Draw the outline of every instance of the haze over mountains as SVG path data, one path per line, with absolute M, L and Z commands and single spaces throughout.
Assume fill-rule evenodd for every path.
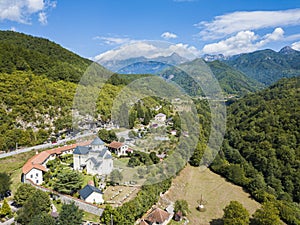
M 288 224 L 300 224 L 300 216 L 299 201 L 300 197 L 299 180 L 299 100 L 300 52 L 285 46 L 281 51 L 265 50 L 239 55 L 225 59 L 206 62 L 208 66 L 218 80 L 225 94 L 241 97 L 240 99 L 230 100 L 228 108 L 228 129 L 221 152 L 214 162 L 213 169 L 231 181 L 244 187 L 252 196 L 260 201 L 267 199 L 274 201 L 282 219 Z M 0 97 L 1 101 L 0 114 L 0 150 L 14 150 L 16 142 L 21 146 L 31 146 L 45 142 L 53 135 L 72 128 L 72 105 L 78 82 L 86 69 L 92 62 L 77 55 L 48 40 L 14 32 L 0 32 Z M 172 64 L 188 66 L 194 68 L 203 63 L 202 59 L 188 59 L 177 53 L 167 55 L 151 57 L 165 62 L 146 61 L 148 57 L 128 59 L 129 66 L 123 67 L 122 71 L 130 73 L 137 72 L 157 73 L 167 79 L 171 79 L 192 95 L 202 94 L 200 88 L 187 75 L 173 67 L 165 67 L 165 65 Z M 105 121 L 109 120 L 114 99 L 124 87 L 134 80 L 145 76 L 141 75 L 115 74 L 105 85 L 97 100 L 97 114 Z M 205 128 L 204 133 L 209 133 L 209 109 L 199 104 L 199 112 Z M 203 153 L 201 148 L 197 148 L 193 157 L 195 164 L 201 159 Z M 275 84 L 261 91 L 257 91 L 274 82 Z M 103 67 L 99 66 L 102 72 L 110 72 Z M 195 103 L 203 102 L 200 98 L 195 98 Z M 84 91 L 88 92 L 90 87 L 83 86 Z M 281 78 L 298 76 L 294 78 Z
M 212 71 L 218 80 L 222 79 L 221 85 L 226 93 L 239 95 L 256 90 L 269 85 L 285 77 L 289 77 L 298 76 L 300 73 L 299 63 L 300 65 L 300 52 L 293 49 L 287 46 L 282 49 L 278 52 L 269 49 L 231 56 L 215 55 L 205 55 L 203 58 L 211 68 Z M 168 67 L 177 66 L 183 63 L 190 63 L 191 67 L 196 62 L 187 59 L 175 52 L 168 56 L 162 56 L 153 58 L 139 57 L 114 60 L 100 60 L 104 66 L 114 71 L 124 74 L 159 74 Z M 190 89 L 193 85 L 188 81 L 184 81 L 184 78 L 178 79 L 176 73 L 172 81 L 183 81 L 187 84 Z M 195 94 L 195 90 L 190 92 Z

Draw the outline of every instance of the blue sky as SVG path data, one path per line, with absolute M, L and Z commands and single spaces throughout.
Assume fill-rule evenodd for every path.
M 221 53 L 228 55 L 254 51 L 260 49 L 271 48 L 277 50 L 288 45 L 300 50 L 300 0 L 294 0 L 213 0 L 207 1 L 195 0 L 74 0 L 0 0 L 0 30 L 13 30 L 24 33 L 47 38 L 85 57 L 93 57 L 103 52 L 136 40 L 167 40 L 175 44 L 182 44 L 188 47 L 193 46 L 199 54 L 216 54 Z

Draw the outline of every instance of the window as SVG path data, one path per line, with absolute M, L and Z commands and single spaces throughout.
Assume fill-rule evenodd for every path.
M 33 178 L 33 175 L 31 173 L 30 178 Z
M 38 182 L 40 181 L 36 180 L 36 184 L 40 183 Z
M 38 173 L 36 173 L 36 176 L 38 176 Z

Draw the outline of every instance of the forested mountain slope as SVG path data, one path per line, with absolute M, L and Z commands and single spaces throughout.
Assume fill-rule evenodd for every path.
M 293 49 L 289 47 L 286 47 L 278 52 L 269 49 L 256 51 L 251 53 L 247 53 L 232 57 L 224 62 L 233 67 L 239 70 L 245 74 L 249 77 L 258 81 L 266 85 L 272 84 L 282 78 L 288 77 L 299 76 L 300 74 L 300 52 Z
M 247 93 L 256 91 L 264 87 L 264 85 L 255 80 L 251 79 L 241 72 L 231 67 L 220 61 L 216 61 L 212 62 L 208 62 L 207 64 L 211 70 L 212 73 L 219 82 L 219 84 L 225 95 L 236 95 L 241 96 L 247 94 Z M 178 84 L 181 87 L 189 94 L 193 96 L 196 95 L 202 95 L 203 93 L 201 89 L 197 84 L 185 71 L 181 70 L 179 65 L 179 67 L 171 67 L 166 69 L 159 74 L 165 78 L 170 79 L 169 77 L 172 77 L 171 80 Z M 203 67 L 203 59 L 195 59 L 195 60 L 188 62 L 182 64 L 183 67 L 186 66 L 197 69 L 199 69 L 199 79 L 205 80 L 205 74 L 200 71 L 201 67 Z M 200 77 L 203 76 L 203 78 Z
M 228 116 L 227 131 L 222 149 L 212 165 L 212 169 L 216 171 L 235 183 L 244 186 L 257 200 L 264 201 L 275 200 L 281 212 L 281 217 L 289 224 L 300 224 L 300 211 L 299 207 L 293 203 L 300 203 L 300 126 L 300 77 L 283 79 L 270 87 L 260 92 L 249 95 L 235 102 L 228 107 Z
M 88 66 L 93 62 L 83 58 L 63 48 L 59 45 L 46 39 L 23 34 L 11 31 L 0 31 L 0 72 L 11 73 L 15 71 L 30 71 L 36 75 L 42 75 L 48 78 L 56 81 L 58 80 L 62 80 L 74 82 L 78 82 Z

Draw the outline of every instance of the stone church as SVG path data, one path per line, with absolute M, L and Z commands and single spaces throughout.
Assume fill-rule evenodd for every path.
M 111 153 L 105 145 L 105 143 L 98 137 L 96 137 L 89 146 L 77 146 L 74 151 L 73 154 L 73 166 L 74 170 L 79 170 L 81 171 L 86 168 L 88 174 L 94 175 L 98 174 L 99 175 L 108 175 L 112 172 L 113 168 L 113 161 Z

